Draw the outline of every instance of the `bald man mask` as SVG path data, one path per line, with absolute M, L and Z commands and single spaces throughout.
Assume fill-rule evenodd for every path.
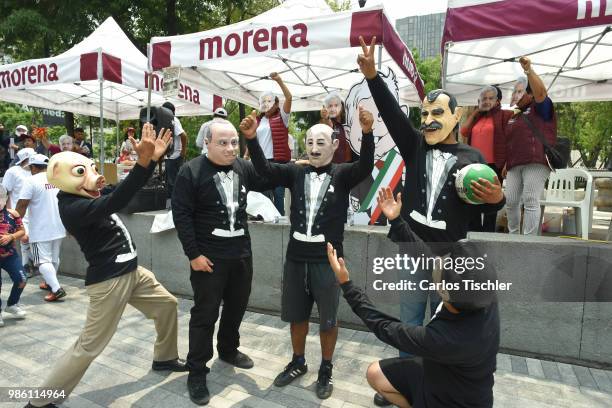
M 306 151 L 311 165 L 316 168 L 327 166 L 331 163 L 335 151 L 338 147 L 339 141 L 333 137 L 334 130 L 330 126 L 323 124 L 317 124 L 307 130 L 306 139 Z

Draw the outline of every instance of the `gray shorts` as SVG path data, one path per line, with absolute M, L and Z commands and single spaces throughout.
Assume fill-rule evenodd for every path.
M 285 263 L 283 277 L 282 306 L 281 317 L 283 321 L 296 323 L 309 320 L 314 302 L 316 302 L 320 319 L 320 331 L 326 331 L 336 326 L 340 292 L 340 288 L 333 271 L 328 263 L 314 263 L 294 261 L 287 259 Z

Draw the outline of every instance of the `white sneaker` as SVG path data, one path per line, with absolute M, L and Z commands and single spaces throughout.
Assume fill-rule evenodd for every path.
M 22 309 L 21 305 L 17 304 L 14 305 L 10 306 L 9 306 L 5 308 L 5 312 L 13 315 L 13 317 L 20 319 L 24 319 L 27 315 L 26 311 Z
M 3 327 L 5 325 L 3 320 L 2 317 L 1 312 L 0 315 L 0 327 Z

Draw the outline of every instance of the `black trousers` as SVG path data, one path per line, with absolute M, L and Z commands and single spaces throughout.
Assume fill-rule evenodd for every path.
M 469 222 L 469 231 L 486 232 L 496 232 L 496 226 L 497 212 L 493 212 L 489 213 L 480 212 Z M 501 174 L 501 169 L 498 169 L 494 163 L 489 163 L 488 166 L 492 168 L 495 172 L 501 184 L 503 181 Z
M 178 158 L 174 159 L 165 159 L 165 176 L 167 193 L 167 197 L 171 199 L 175 184 L 176 178 L 181 167 L 183 163 L 183 158 L 179 156 Z
M 252 274 L 252 257 L 228 260 L 211 260 L 214 264 L 212 273 L 191 270 L 191 283 L 194 295 L 194 305 L 191 311 L 189 326 L 189 351 L 187 357 L 187 367 L 191 373 L 208 373 L 209 369 L 205 364 L 213 358 L 213 336 L 216 322 L 219 316 L 219 309 L 222 300 L 223 305 L 217 338 L 217 348 L 219 355 L 232 356 L 236 353 L 239 346 L 239 328 L 247 306 L 251 290 Z

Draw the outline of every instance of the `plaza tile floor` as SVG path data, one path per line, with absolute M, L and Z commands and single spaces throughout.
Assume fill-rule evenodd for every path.
M 363 376 L 369 363 L 378 359 L 395 356 L 397 351 L 386 346 L 370 333 L 341 328 L 334 364 L 334 395 L 323 402 L 315 397 L 314 388 L 320 356 L 317 325 L 312 323 L 307 343 L 307 356 L 311 371 L 293 384 L 283 388 L 276 388 L 271 382 L 291 356 L 288 325 L 275 316 L 247 312 L 242 327 L 241 349 L 254 359 L 255 367 L 250 370 L 236 369 L 214 358 L 208 380 L 209 388 L 213 396 L 209 406 L 215 408 L 238 407 L 268 408 L 291 407 L 307 408 L 320 406 L 337 408 L 372 407 L 373 393 Z M 105 351 L 91 366 L 73 394 L 62 406 L 71 408 L 118 407 L 194 407 L 187 394 L 185 372 L 162 375 L 151 371 L 152 345 L 155 335 L 153 325 L 129 305 L 116 334 Z M 76 339 L 83 325 L 88 301 L 82 280 L 63 276 L 60 280 L 68 293 L 65 301 L 51 304 L 43 301 L 43 292 L 38 289 L 36 277 L 26 289 L 22 301 L 28 313 L 27 320 L 17 321 L 3 314 L 6 326 L 0 329 L 0 387 L 39 386 L 48 369 Z M 612 371 L 584 367 L 503 354 L 499 354 L 495 385 L 495 407 L 543 408 L 548 407 L 612 407 Z M 179 348 L 182 358 L 186 355 L 188 343 L 188 323 L 191 300 L 179 299 Z M 3 302 L 9 294 L 10 282 L 3 273 Z M 25 403 L 0 402 L 0 407 L 21 407 Z

